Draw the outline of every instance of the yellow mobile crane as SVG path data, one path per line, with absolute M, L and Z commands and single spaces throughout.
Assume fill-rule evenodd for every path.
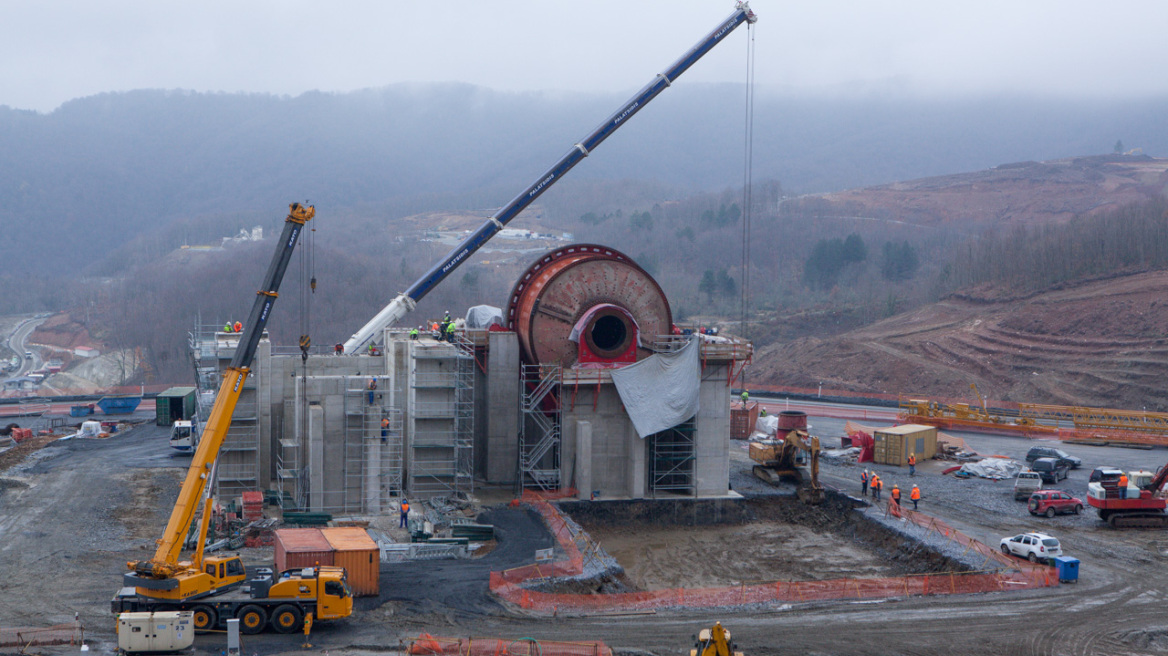
M 205 556 L 203 552 L 211 510 L 210 484 L 217 458 L 284 275 L 303 227 L 315 214 L 314 207 L 292 203 L 284 229 L 247 322 L 239 336 L 236 351 L 223 379 L 186 477 L 162 538 L 152 559 L 128 562 L 121 589 L 111 602 L 113 612 L 192 610 L 195 630 L 204 631 L 218 628 L 229 618 L 239 618 L 242 632 L 256 634 L 269 625 L 279 632 L 292 632 L 303 626 L 305 620 L 327 620 L 348 617 L 352 611 L 352 596 L 343 567 L 317 567 L 291 570 L 275 574 L 268 568 L 259 568 L 249 580 L 239 555 Z M 179 560 L 183 541 L 200 505 L 202 509 L 198 545 L 190 560 Z

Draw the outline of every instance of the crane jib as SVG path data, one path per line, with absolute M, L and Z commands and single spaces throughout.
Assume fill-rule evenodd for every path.
M 733 14 L 647 85 L 542 175 L 530 186 L 514 198 L 473 233 L 467 237 L 405 291 L 404 296 L 414 302 L 419 301 L 524 209 L 531 204 L 617 129 L 624 124 L 739 25 L 757 20 L 746 2 L 738 2 Z M 395 299 L 356 333 L 344 344 L 345 352 L 356 352 L 367 344 L 383 329 L 412 309 L 400 307 L 401 297 Z

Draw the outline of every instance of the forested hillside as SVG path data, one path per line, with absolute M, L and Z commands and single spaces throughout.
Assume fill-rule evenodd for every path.
M 0 235 L 21 247 L 7 253 L 9 267 L 29 267 L 70 274 L 81 272 L 126 242 L 183 224 L 181 236 L 195 243 L 253 225 L 291 200 L 308 200 L 333 213 L 349 207 L 388 220 L 425 210 L 497 207 L 526 185 L 626 98 L 619 96 L 495 92 L 466 85 L 401 85 L 346 94 L 308 93 L 294 98 L 260 95 L 143 91 L 101 95 L 68 102 L 49 115 L 0 107 Z M 788 193 L 820 192 L 990 167 L 1006 162 L 1108 152 L 1116 138 L 1150 153 L 1168 152 L 1168 135 L 1159 127 L 1168 99 L 1109 103 L 1055 99 L 971 99 L 963 102 L 875 96 L 861 98 L 793 97 L 764 88 L 755 103 L 754 178 L 780 181 Z M 596 180 L 651 182 L 660 201 L 742 184 L 742 89 L 733 85 L 677 85 L 592 154 L 567 181 L 547 194 L 549 207 L 570 196 L 576 205 L 564 217 L 614 210 L 628 198 L 600 197 L 571 188 Z
M 270 242 L 246 242 L 218 250 L 186 249 L 187 245 L 212 244 L 258 224 L 272 235 L 291 200 L 314 203 L 318 212 L 311 237 L 313 267 L 296 262 L 271 335 L 289 345 L 306 329 L 318 345 L 343 340 L 451 247 L 433 238 L 434 230 L 473 227 L 537 177 L 624 97 L 500 93 L 463 85 L 407 85 L 340 95 L 313 93 L 295 97 L 144 91 L 79 99 L 48 115 L 0 108 L 0 231 L 7 248 L 0 313 L 84 309 L 92 335 L 113 347 L 143 346 L 154 370 L 164 381 L 188 376 L 184 339 L 196 316 L 216 322 L 245 312 L 270 251 Z M 1151 151 L 1168 149 L 1155 112 L 1168 108 L 1168 100 L 1108 105 L 1039 100 L 943 102 L 921 100 L 794 98 L 762 93 L 756 112 L 752 206 L 743 205 L 741 88 L 680 84 L 613 137 L 513 224 L 622 249 L 659 279 L 680 320 L 712 321 L 740 316 L 742 287 L 749 286 L 752 337 L 762 345 L 808 334 L 834 335 L 925 304 L 966 286 L 1010 276 L 1055 282 L 1108 269 L 1094 259 L 1049 265 L 1038 279 L 1019 269 L 1026 258 L 993 259 L 1018 247 L 1019 237 L 993 231 L 1018 213 L 979 204 L 1045 189 L 1028 210 L 1072 217 L 1080 206 L 1066 203 L 1066 165 L 997 166 L 1006 162 L 1110 151 L 1117 137 Z M 417 320 L 482 302 L 503 305 L 516 276 L 536 256 L 530 246 L 479 253 L 418 307 Z M 1115 204 L 1156 193 L 1156 176 L 1124 186 L 1109 170 L 1129 161 L 1160 161 L 1086 158 L 1075 181 L 1075 203 Z M 313 275 L 319 279 L 310 307 L 296 302 L 296 285 Z M 995 171 L 902 183 L 898 180 L 992 167 Z M 745 216 L 750 215 L 750 268 L 742 269 Z M 1027 232 L 1026 244 L 1056 244 L 1060 238 Z M 887 185 L 823 196 L 805 196 L 863 184 Z M 946 220 L 954 207 L 983 221 Z M 1074 240 L 1088 239 L 1098 227 L 1084 227 Z M 1042 261 L 1059 262 L 1055 248 Z M 1153 225 L 1139 239 L 1157 237 Z

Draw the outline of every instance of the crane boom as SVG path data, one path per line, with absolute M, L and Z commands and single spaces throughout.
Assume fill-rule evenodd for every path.
M 152 560 L 133 563 L 134 583 L 142 586 L 145 579 L 169 581 L 180 568 L 178 560 L 182 544 L 210 477 L 210 473 L 226 435 L 258 344 L 262 336 L 294 249 L 305 224 L 315 216 L 314 207 L 292 203 L 277 249 L 273 256 L 230 364 L 225 373 L 207 422 L 164 533 Z
M 663 72 L 658 75 L 586 137 L 571 148 L 563 157 L 453 249 L 404 292 L 396 297 L 343 345 L 346 353 L 358 353 L 385 328 L 393 324 L 414 308 L 419 301 L 506 225 L 647 104 L 663 91 L 726 36 L 741 24 L 756 22 L 757 18 L 746 1 L 738 1 L 733 13 Z

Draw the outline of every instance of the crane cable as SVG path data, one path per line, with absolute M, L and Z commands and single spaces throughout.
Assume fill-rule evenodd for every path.
M 749 335 L 747 319 L 750 307 L 750 254 L 752 199 L 753 137 L 755 61 L 755 36 L 753 24 L 747 24 L 748 34 L 746 60 L 746 87 L 744 131 L 743 207 L 742 214 L 742 253 L 740 297 L 741 324 L 740 329 L 742 339 L 749 341 Z M 746 367 L 742 371 L 742 387 L 746 390 Z
M 311 298 L 316 288 L 315 263 L 315 225 L 309 227 L 307 243 L 300 249 L 299 258 L 300 262 L 301 280 L 299 298 L 300 324 L 301 332 L 299 343 L 302 360 L 305 364 L 311 347 Z

